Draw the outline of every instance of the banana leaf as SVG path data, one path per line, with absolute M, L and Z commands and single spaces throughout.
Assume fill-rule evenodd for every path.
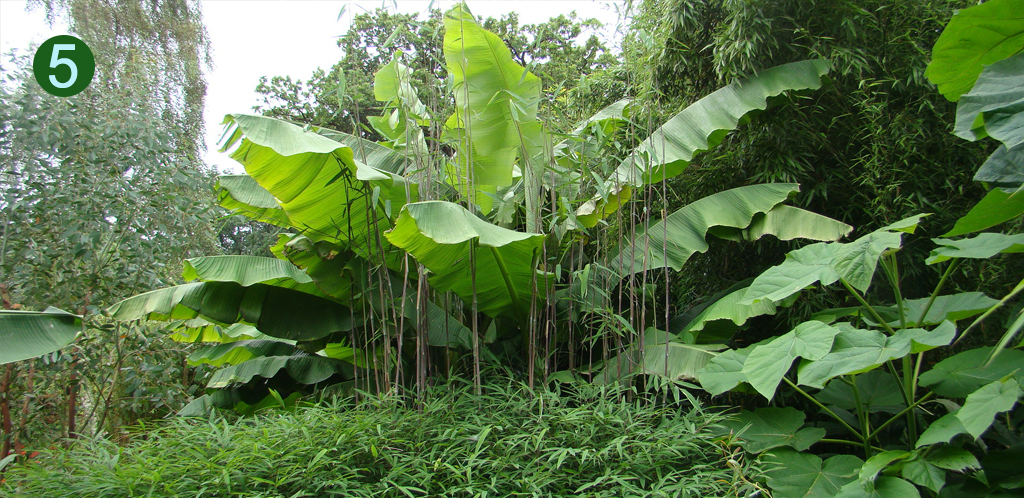
M 0 365 L 37 357 L 56 351 L 74 341 L 77 335 L 82 329 L 82 318 L 53 307 L 42 312 L 22 311 L 0 311 L 0 344 L 4 344 L 0 351 Z
M 248 175 L 220 175 L 215 185 L 219 205 L 237 214 L 241 214 L 251 219 L 283 227 L 290 227 L 291 223 L 285 212 L 271 194 Z

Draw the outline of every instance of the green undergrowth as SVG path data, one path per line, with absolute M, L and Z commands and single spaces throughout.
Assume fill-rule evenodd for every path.
M 182 496 L 224 497 L 399 496 L 687 496 L 700 497 L 748 495 L 759 473 L 724 448 L 719 436 L 721 416 L 669 397 L 641 400 L 635 393 L 611 388 L 581 387 L 575 393 L 532 392 L 522 384 L 487 385 L 479 396 L 469 387 L 451 385 L 433 388 L 417 407 L 414 400 L 363 396 L 356 405 L 351 399 L 324 406 L 300 408 L 292 412 L 272 411 L 231 421 L 218 415 L 208 419 L 178 419 L 143 429 L 142 436 L 125 448 L 103 439 L 86 440 L 8 469 L 1 495 L 34 497 L 75 496 L 103 497 Z

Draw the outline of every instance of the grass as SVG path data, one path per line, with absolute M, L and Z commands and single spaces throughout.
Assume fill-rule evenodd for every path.
M 300 408 L 293 412 L 273 411 L 232 421 L 216 415 L 209 419 L 178 419 L 143 429 L 141 437 L 125 448 L 101 438 L 81 441 L 68 450 L 53 451 L 30 463 L 9 468 L 1 494 L 30 497 L 195 497 L 430 496 L 586 496 L 593 497 L 660 496 L 743 496 L 756 489 L 749 481 L 759 473 L 724 449 L 715 425 L 722 417 L 703 410 L 638 401 L 620 388 L 581 387 L 574 393 L 531 392 L 522 384 L 490 385 L 477 397 L 467 387 L 452 385 L 433 388 L 417 410 L 409 400 L 396 397 L 362 397 L 357 405 L 346 399 L 327 406 Z

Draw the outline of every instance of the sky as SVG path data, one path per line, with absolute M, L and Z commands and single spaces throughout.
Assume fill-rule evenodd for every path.
M 290 76 L 294 79 L 307 80 L 317 67 L 329 68 L 342 56 L 334 38 L 346 32 L 352 16 L 381 7 L 400 12 L 424 12 L 431 6 L 445 10 L 455 4 L 455 0 L 436 0 L 432 2 L 416 0 L 357 1 L 309 0 L 206 0 L 202 2 L 203 17 L 210 36 L 214 68 L 206 73 L 208 85 L 204 115 L 206 126 L 206 162 L 225 172 L 240 172 L 240 166 L 215 149 L 223 130 L 221 123 L 225 114 L 252 112 L 252 107 L 260 102 L 255 90 L 261 76 Z M 612 40 L 618 18 L 615 5 L 606 0 L 470 0 L 466 3 L 476 16 L 495 17 L 516 10 L 522 24 L 539 23 L 557 15 L 574 11 L 582 17 L 596 17 L 608 26 L 599 36 Z M 6 53 L 13 49 L 27 50 L 31 43 L 40 43 L 53 36 L 67 33 L 66 25 L 47 26 L 41 9 L 27 13 L 25 0 L 0 0 L 0 52 Z

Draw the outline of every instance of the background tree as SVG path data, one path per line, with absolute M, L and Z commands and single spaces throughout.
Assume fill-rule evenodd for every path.
M 443 31 L 441 12 L 435 9 L 420 20 L 420 14 L 391 13 L 383 8 L 354 16 L 348 32 L 337 41 L 343 52 L 342 59 L 328 71 L 318 67 L 306 82 L 285 76 L 262 77 L 256 90 L 263 100 L 255 109 L 264 115 L 306 123 L 351 133 L 358 129 L 365 139 L 380 140 L 364 118 L 378 115 L 380 106 L 373 94 L 373 74 L 390 61 L 396 49 L 404 53 L 403 63 L 413 69 L 413 86 L 421 90 L 427 106 L 443 115 L 451 114 L 450 103 L 434 99 L 448 74 L 444 68 L 441 46 Z M 517 61 L 544 81 L 541 112 L 549 120 L 561 120 L 563 125 L 572 125 L 600 107 L 579 108 L 578 102 L 569 102 L 564 94 L 577 86 L 581 78 L 611 66 L 616 57 L 594 33 L 581 42 L 577 40 L 587 32 L 602 27 L 598 20 L 580 18 L 574 13 L 561 15 L 541 24 L 520 24 L 516 12 L 480 21 L 485 28 L 501 36 Z

